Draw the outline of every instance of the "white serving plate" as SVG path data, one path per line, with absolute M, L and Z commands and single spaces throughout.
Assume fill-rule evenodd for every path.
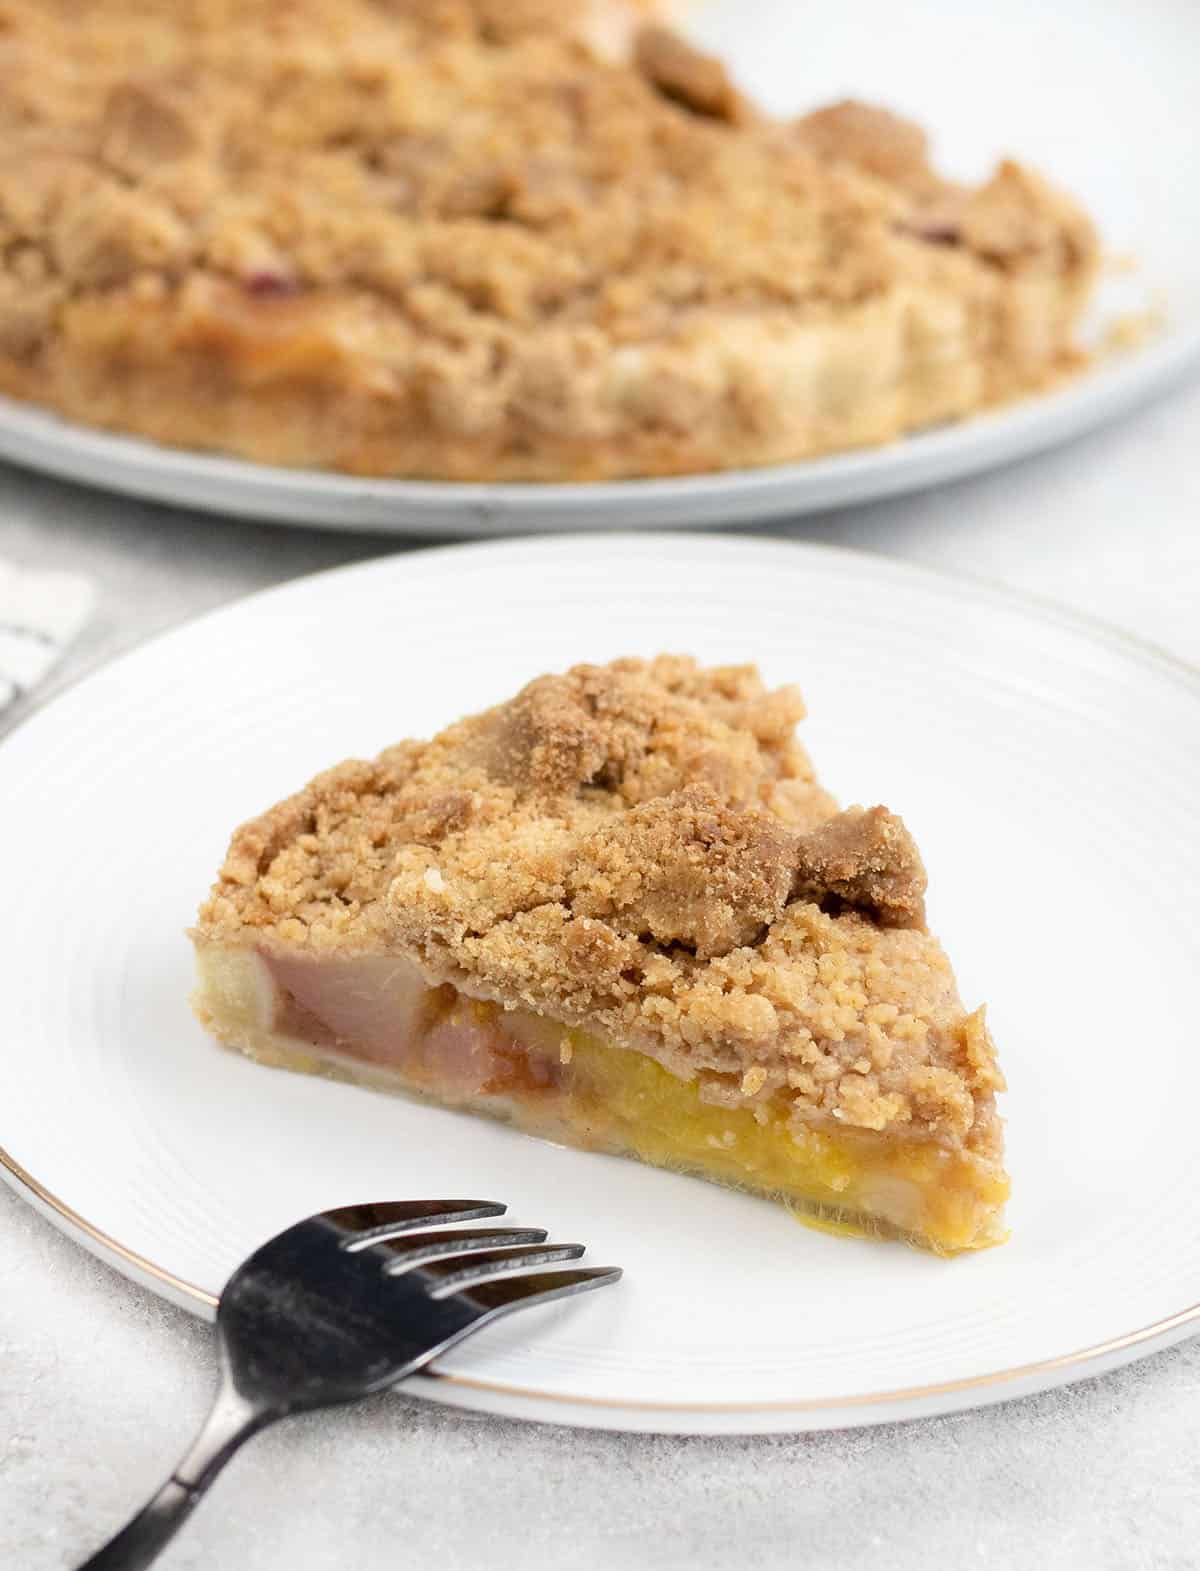
M 203 618 L 122 658 L 49 704 L 0 746 L 0 789 L 8 828 L 0 922 L 7 1024 L 0 1053 L 0 1175 L 116 1269 L 204 1315 L 241 1255 L 304 1213 L 362 1199 L 474 1194 L 508 1200 L 515 1220 L 589 1243 L 589 1259 L 627 1268 L 619 1288 L 498 1325 L 450 1355 L 415 1388 L 431 1399 L 581 1425 L 688 1432 L 796 1430 L 870 1422 L 983 1404 L 1102 1371 L 1200 1327 L 1200 1160 L 1192 1120 L 1200 1089 L 1193 1021 L 1200 938 L 1192 909 L 1200 872 L 1193 800 L 1200 758 L 1200 675 L 1117 634 L 1015 596 L 870 557 L 809 546 L 650 534 L 459 547 L 380 560 L 294 583 Z M 365 754 L 503 697 L 534 674 L 576 661 L 686 649 L 711 662 L 758 658 L 769 681 L 799 680 L 811 706 L 805 734 L 826 780 L 844 801 L 884 801 L 907 816 L 931 868 L 931 921 L 947 942 L 968 1003 L 986 999 L 1007 1074 L 1013 1239 L 1002 1248 L 948 1262 L 903 1247 L 820 1235 L 768 1203 L 614 1158 L 569 1151 L 468 1116 L 260 1067 L 213 1047 L 187 1011 L 192 959 L 184 933 L 235 825 L 343 755 Z

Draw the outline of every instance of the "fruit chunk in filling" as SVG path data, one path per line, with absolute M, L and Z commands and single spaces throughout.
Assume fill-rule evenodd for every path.
M 506 1118 L 527 1131 L 593 1149 L 629 1153 L 656 1165 L 697 1172 L 737 1187 L 781 1197 L 807 1215 L 910 1237 L 946 1254 L 984 1246 L 1003 1237 L 996 1216 L 1009 1187 L 997 1165 L 926 1138 L 907 1139 L 798 1121 L 788 1097 L 779 1094 L 753 1107 L 728 1108 L 706 1099 L 703 1077 L 686 1082 L 643 1053 L 618 1047 L 541 1017 L 468 997 L 447 984 L 431 988 L 411 964 L 397 957 L 307 958 L 204 946 L 199 952 L 206 1021 L 223 1041 L 261 1060 L 291 1068 L 332 1071 Z

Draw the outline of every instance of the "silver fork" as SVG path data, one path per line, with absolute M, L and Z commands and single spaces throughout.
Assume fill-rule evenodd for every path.
M 151 1563 L 189 1515 L 220 1470 L 248 1438 L 290 1414 L 351 1402 L 388 1388 L 428 1365 L 439 1354 L 503 1314 L 612 1283 L 622 1275 L 618 1267 L 544 1271 L 535 1268 L 580 1258 L 584 1245 L 548 1245 L 545 1229 L 445 1227 L 503 1215 L 504 1204 L 469 1199 L 355 1205 L 318 1214 L 280 1234 L 249 1257 L 232 1275 L 221 1296 L 216 1318 L 221 1379 L 216 1400 L 198 1439 L 165 1484 L 119 1534 L 81 1566 L 78 1571 L 139 1571 Z

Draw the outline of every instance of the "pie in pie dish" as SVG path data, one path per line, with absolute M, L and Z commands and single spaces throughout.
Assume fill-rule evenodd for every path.
M 270 463 L 447 480 L 597 480 L 773 464 L 890 439 L 1042 388 L 1084 363 L 1072 335 L 1096 274 L 1097 242 L 1085 213 L 1029 169 L 1008 161 L 977 188 L 951 183 L 932 170 L 921 130 L 882 110 L 845 102 L 788 122 L 759 112 L 715 61 L 660 26 L 628 27 L 610 0 L 0 0 L 0 391 L 90 424 Z
M 628 1155 L 774 1197 L 806 1216 L 955 1253 L 1001 1241 L 1007 1188 L 995 1094 L 1003 1085 L 982 1011 L 965 1012 L 947 958 L 924 924 L 922 860 L 902 822 L 882 807 L 836 810 L 793 732 L 804 708 L 794 688 L 766 691 L 754 667 L 701 668 L 684 657 L 577 667 L 533 681 L 511 701 L 455 724 L 428 742 L 402 742 L 371 762 L 347 761 L 238 831 L 193 935 L 199 966 L 198 1017 L 224 1043 L 268 1064 L 329 1073 L 498 1117 L 563 1143 Z

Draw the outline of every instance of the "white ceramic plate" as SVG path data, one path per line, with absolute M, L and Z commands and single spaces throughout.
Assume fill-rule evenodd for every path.
M 5 968 L 0 1134 L 13 1180 L 60 1224 L 123 1271 L 202 1313 L 242 1254 L 296 1217 L 335 1204 L 373 1198 L 477 1194 L 507 1199 L 516 1218 L 589 1243 L 591 1260 L 626 1266 L 620 1287 L 495 1328 L 446 1359 L 424 1395 L 501 1412 L 603 1426 L 689 1431 L 799 1429 L 913 1415 L 999 1399 L 1097 1371 L 1200 1327 L 1200 1158 L 1193 1130 L 1200 1080 L 1193 1021 L 1200 938 L 1193 910 L 1200 869 L 1193 803 L 1200 755 L 1200 676 L 1116 635 L 1011 596 L 865 556 L 788 544 L 650 535 L 477 545 L 381 560 L 282 587 L 189 625 L 120 660 L 46 707 L 0 748 L 0 789 L 8 828 L 0 932 Z M 800 680 L 812 711 L 805 733 L 826 779 L 844 801 L 882 799 L 906 815 L 932 870 L 931 921 L 948 942 L 967 1001 L 986 999 L 1007 1072 L 1013 1239 L 1005 1247 L 950 1263 L 898 1246 L 810 1232 L 771 1204 L 618 1159 L 565 1150 L 464 1115 L 256 1066 L 213 1047 L 190 1017 L 188 924 L 234 825 L 342 756 L 365 753 L 503 697 L 541 670 L 659 649 L 689 650 L 712 662 L 758 657 L 769 681 Z
M 1141 260 L 1137 279 L 1113 280 L 1102 293 L 1089 331 L 1099 336 L 1115 318 L 1155 301 L 1165 311 L 1165 326 L 1137 349 L 1053 394 L 882 448 L 769 469 L 665 480 L 579 485 L 470 485 L 371 480 L 254 465 L 79 429 L 33 409 L 0 400 L 0 456 L 89 484 L 182 505 L 270 520 L 405 533 L 490 534 L 504 528 L 544 529 L 721 523 L 786 516 L 912 490 L 986 469 L 1062 442 L 1119 415 L 1162 390 L 1200 360 L 1200 273 L 1195 264 L 1194 237 L 1200 230 L 1200 188 L 1189 163 L 1200 133 L 1200 101 L 1194 89 L 1194 62 L 1200 46 L 1200 10 L 1188 0 L 1113 0 L 1098 10 L 1091 0 L 1059 0 L 1049 27 L 1041 0 L 1009 0 L 1003 5 L 961 5 L 949 0 L 854 0 L 813 13 L 789 0 L 682 0 L 690 30 L 734 62 L 739 78 L 779 112 L 789 113 L 848 93 L 890 104 L 935 130 L 939 161 L 953 174 L 979 179 L 1003 152 L 1017 153 L 1077 192 L 1099 219 L 1109 247 Z

